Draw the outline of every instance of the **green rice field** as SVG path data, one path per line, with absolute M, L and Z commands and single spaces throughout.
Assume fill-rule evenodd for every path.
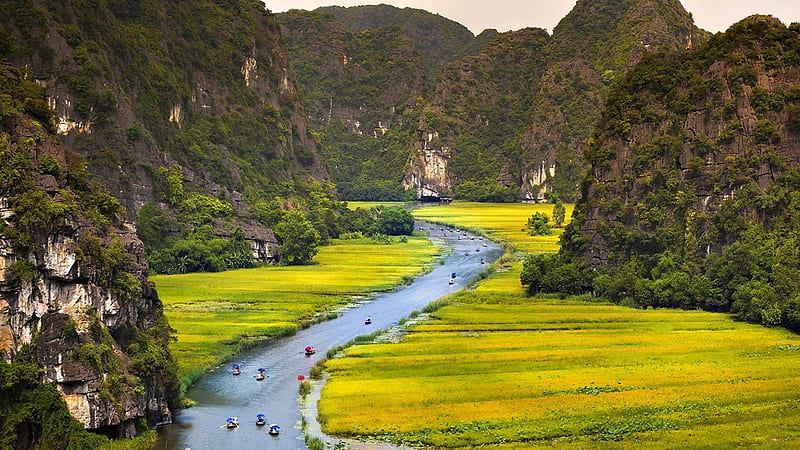
M 345 357 L 327 360 L 328 377 L 318 409 L 324 433 L 338 437 L 373 438 L 416 447 L 505 449 L 545 447 L 594 448 L 725 448 L 748 446 L 767 448 L 800 448 L 800 337 L 787 331 L 738 322 L 726 314 L 673 310 L 639 310 L 598 302 L 591 298 L 563 299 L 526 296 L 519 282 L 520 262 L 512 262 L 470 291 L 457 294 L 426 320 L 410 326 L 400 343 L 359 345 L 346 349 Z M 416 217 L 459 226 L 480 228 L 508 240 L 509 246 L 530 251 L 546 251 L 515 228 L 533 213 L 524 208 L 535 205 L 482 205 L 456 204 L 415 210 Z
M 263 267 L 222 272 L 154 276 L 149 279 L 155 283 L 171 326 L 177 331 L 177 340 L 170 348 L 178 361 L 178 372 L 184 385 L 190 384 L 205 371 L 224 361 L 243 348 L 261 339 L 289 334 L 328 311 L 351 302 L 354 298 L 392 289 L 424 271 L 441 250 L 424 237 L 411 237 L 405 243 L 397 241 L 389 245 L 375 243 L 369 239 L 333 241 L 332 245 L 322 247 L 311 265 Z

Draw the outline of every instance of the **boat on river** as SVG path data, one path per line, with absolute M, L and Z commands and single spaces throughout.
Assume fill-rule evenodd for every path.
M 312 346 L 309 346 L 305 347 L 305 354 L 308 356 L 315 354 L 316 351 L 314 347 Z
M 254 376 L 257 381 L 261 381 L 265 379 L 265 374 L 264 376 L 265 369 L 261 368 L 258 369 L 258 374 Z
M 266 418 L 264 414 L 258 414 L 256 417 L 256 424 L 257 426 L 261 426 L 266 425 Z
M 275 436 L 279 434 L 280 432 L 280 426 L 279 426 L 276 424 L 271 424 L 267 432 L 268 432 L 268 434 Z
M 234 364 L 232 370 L 232 374 L 234 375 L 238 375 L 241 373 L 241 369 L 239 365 L 240 364 Z
M 239 426 L 238 419 L 237 417 L 228 417 L 226 421 L 226 427 L 230 429 L 232 428 L 236 428 Z
M 372 323 L 372 319 L 369 315 L 368 318 L 367 316 L 364 322 L 365 325 L 368 325 Z

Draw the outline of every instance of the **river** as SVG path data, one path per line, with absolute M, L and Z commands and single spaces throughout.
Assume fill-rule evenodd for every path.
M 426 229 L 435 228 L 429 233 L 434 244 L 447 246 L 453 249 L 442 264 L 433 264 L 431 272 L 417 278 L 409 285 L 391 292 L 377 295 L 369 301 L 347 310 L 334 320 L 322 322 L 288 337 L 268 341 L 234 358 L 231 362 L 211 371 L 199 379 L 187 392 L 187 396 L 198 403 L 194 406 L 176 413 L 174 423 L 160 429 L 156 449 L 183 450 L 228 449 L 232 450 L 263 449 L 305 449 L 298 398 L 299 375 L 308 376 L 309 369 L 332 348 L 346 343 L 355 337 L 391 327 L 414 311 L 418 311 L 432 301 L 463 288 L 503 253 L 501 247 L 487 240 L 463 235 L 459 241 L 456 233 L 426 224 L 416 223 Z M 279 424 L 282 432 L 277 436 L 267 435 L 265 427 L 255 426 L 256 414 L 266 414 L 267 422 Z M 238 416 L 240 427 L 232 429 L 225 428 L 226 417 Z M 265 368 L 267 377 L 263 382 L 254 380 L 259 368 Z M 314 346 L 317 354 L 307 357 L 302 350 L 307 346 Z M 231 375 L 232 364 L 240 364 L 242 375 Z M 364 318 L 372 316 L 372 325 L 364 325 Z M 453 284 L 448 283 L 453 272 L 457 274 Z

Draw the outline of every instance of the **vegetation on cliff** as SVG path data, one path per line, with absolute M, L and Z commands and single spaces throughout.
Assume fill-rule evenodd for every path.
M 210 226 L 213 238 L 228 238 L 240 226 L 247 240 L 265 247 L 274 244 L 270 231 L 253 220 L 253 204 L 270 201 L 292 183 L 327 182 L 328 176 L 310 134 L 287 61 L 279 26 L 262 2 L 250 0 L 186 2 L 172 1 L 161 2 L 77 1 L 73 2 L 13 0 L 0 4 L 0 59 L 26 69 L 25 76 L 43 86 L 50 107 L 56 110 L 58 131 L 64 144 L 85 157 L 89 171 L 99 176 L 134 218 L 146 204 L 145 216 L 164 215 L 175 226 L 175 239 L 189 239 L 187 230 Z M 176 172 L 184 191 L 176 198 L 171 190 Z
M 800 92 L 797 87 L 800 76 L 800 26 L 787 27 L 771 17 L 753 16 L 714 36 L 705 46 L 684 54 L 666 53 L 647 55 L 610 94 L 604 114 L 586 156 L 591 165 L 573 221 L 562 237 L 562 251 L 556 257 L 531 255 L 521 278 L 532 290 L 582 292 L 591 290 L 616 301 L 639 307 L 673 307 L 733 312 L 745 320 L 800 330 L 797 199 L 800 159 L 796 150 L 800 137 Z
M 399 8 L 385 4 L 348 7 L 332 6 L 318 8 L 314 11 L 331 15 L 348 30 L 354 33 L 391 26 L 399 26 L 405 35 L 409 37 L 414 46 L 421 54 L 427 72 L 430 78 L 435 78 L 440 72 L 443 66 L 463 56 L 476 53 L 480 48 L 473 45 L 476 39 L 472 32 L 457 22 L 421 9 L 409 8 Z M 481 40 L 492 34 L 493 30 L 487 30 L 481 35 Z
M 401 28 L 395 25 L 355 32 L 347 31 L 330 15 L 314 12 L 293 10 L 277 15 L 286 37 L 288 57 L 298 80 L 299 89 L 315 127 L 317 142 L 340 197 L 349 200 L 402 200 L 408 197 L 400 183 L 411 153 L 409 144 L 417 139 L 416 125 L 419 107 L 418 103 L 428 88 L 428 80 L 421 57 Z
M 131 436 L 137 426 L 144 427 L 170 420 L 170 407 L 174 407 L 178 387 L 174 363 L 168 349 L 171 331 L 154 290 L 146 283 L 146 267 L 140 242 L 125 226 L 125 210 L 106 188 L 92 179 L 82 158 L 57 143 L 52 112 L 44 101 L 42 89 L 13 67 L 0 66 L 0 159 L 5 162 L 0 166 L 0 240 L 3 246 L 0 276 L 2 312 L 0 316 L 0 349 L 9 365 L 4 365 L 5 389 L 15 385 L 17 402 L 3 403 L 5 422 L 2 437 L 29 446 L 54 443 L 47 440 L 74 428 L 67 413 L 58 413 L 63 401 L 52 404 L 53 423 L 42 422 L 41 399 L 56 393 L 73 394 L 73 383 L 83 383 L 85 389 L 72 398 L 92 412 L 91 422 L 83 424 L 113 436 Z M 16 378 L 23 372 L 34 376 L 22 382 Z

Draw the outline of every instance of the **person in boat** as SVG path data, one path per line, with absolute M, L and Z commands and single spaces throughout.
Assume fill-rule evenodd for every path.
M 234 375 L 239 375 L 241 372 L 240 366 L 238 364 L 234 364 L 233 366 L 232 373 Z
M 306 355 L 310 355 L 315 353 L 315 348 L 311 346 L 307 346 L 305 349 L 305 351 Z
M 370 324 L 372 323 L 372 319 L 371 316 L 367 316 L 364 323 L 366 324 Z
M 266 423 L 266 419 L 264 414 L 258 414 L 256 417 L 256 425 L 261 426 L 265 425 Z
M 264 371 L 265 373 L 265 369 L 261 368 L 258 369 L 258 373 L 259 374 L 255 375 L 256 380 L 260 381 L 264 379 L 265 378 Z
M 269 426 L 268 433 L 271 435 L 278 435 L 280 432 L 280 427 L 276 424 L 272 424 Z
M 227 428 L 234 428 L 238 427 L 238 418 L 236 417 L 228 417 L 226 421 L 226 424 Z

